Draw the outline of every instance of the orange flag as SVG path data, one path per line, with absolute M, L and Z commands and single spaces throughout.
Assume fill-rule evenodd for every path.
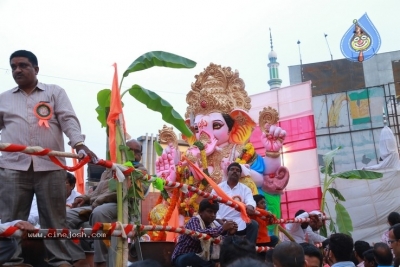
M 170 221 L 168 222 L 168 226 L 177 227 L 179 227 L 179 214 L 178 207 L 175 207 L 175 208 L 172 214 Z M 178 237 L 178 233 L 171 232 L 167 232 L 166 235 L 166 241 L 171 241 L 175 242 L 177 237 Z
M 241 217 L 246 223 L 250 223 L 250 218 L 247 216 L 246 207 L 244 203 L 231 199 L 216 183 L 198 167 L 188 159 L 184 156 L 183 157 L 187 162 L 198 177 L 204 177 L 214 190 L 217 194 L 221 198 L 226 201 L 230 201 L 238 205 L 241 213 Z
M 110 110 L 109 114 L 107 118 L 107 124 L 109 128 L 109 144 L 110 158 L 112 162 L 117 162 L 117 157 L 116 136 L 117 128 L 116 120 L 122 119 L 120 121 L 124 128 L 124 134 L 125 132 L 125 126 L 123 122 L 122 104 L 118 82 L 117 66 L 115 62 L 113 65 L 115 69 L 112 86 L 110 102 Z
M 80 194 L 85 194 L 85 190 L 84 175 L 84 171 L 83 167 L 82 167 L 73 172 L 76 178 L 76 188 L 77 192 L 82 193 Z M 74 166 L 78 164 L 78 162 L 76 158 L 72 158 L 73 163 L 73 167 Z M 72 153 L 75 153 L 73 148 L 70 149 L 72 149 Z

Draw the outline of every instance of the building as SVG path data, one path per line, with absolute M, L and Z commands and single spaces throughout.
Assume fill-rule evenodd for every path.
M 381 129 L 386 124 L 392 129 L 399 145 L 399 124 L 397 98 L 400 92 L 400 50 L 376 55 L 370 59 L 361 63 L 353 62 L 343 59 L 293 66 L 289 66 L 290 84 L 296 84 L 309 79 L 312 83 L 312 98 L 317 140 L 317 147 L 319 164 L 323 166 L 323 154 L 339 146 L 343 147 L 334 159 L 334 172 L 348 171 L 378 164 L 380 160 L 379 145 Z M 352 234 L 354 239 L 375 242 L 380 239 L 381 233 L 387 229 L 387 215 L 392 211 L 399 211 L 399 200 L 397 193 L 400 187 L 399 172 L 396 168 L 383 170 L 383 178 L 374 180 L 358 180 L 336 179 L 333 187 L 340 192 L 345 200 L 338 201 L 337 197 L 331 197 L 328 193 L 326 201 L 331 218 L 339 217 L 335 211 L 336 203 L 340 203 L 348 212 L 352 220 L 353 230 Z
M 400 94 L 400 50 L 376 55 L 370 59 L 361 63 L 343 59 L 293 66 L 289 67 L 290 84 L 297 84 L 311 79 L 318 151 L 321 163 L 323 154 L 339 145 L 344 148 L 335 161 L 336 171 L 355 169 L 359 169 L 365 166 L 377 164 L 379 160 L 379 151 L 378 144 L 380 131 L 384 124 L 383 116 L 399 141 L 399 125 L 398 110 L 396 96 Z

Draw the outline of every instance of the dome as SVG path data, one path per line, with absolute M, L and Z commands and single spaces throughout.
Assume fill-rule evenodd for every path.
M 268 55 L 268 58 L 277 58 L 277 53 L 276 52 L 272 50 Z

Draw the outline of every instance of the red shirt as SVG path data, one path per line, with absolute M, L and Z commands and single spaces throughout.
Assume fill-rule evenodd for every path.
M 250 216 L 250 217 L 258 222 L 259 226 L 258 234 L 256 242 L 256 244 L 262 243 L 266 243 L 270 242 L 270 238 L 268 234 L 267 221 L 266 221 L 260 218 L 262 217 L 256 216 Z

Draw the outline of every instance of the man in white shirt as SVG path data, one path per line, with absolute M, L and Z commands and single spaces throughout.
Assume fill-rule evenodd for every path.
M 17 241 L 13 238 L 1 238 L 0 241 L 0 267 L 4 263 L 9 261 L 17 250 L 18 245 Z M 8 227 L 13 226 L 17 227 L 21 230 L 33 230 L 35 229 L 33 225 L 28 222 L 19 220 L 14 221 L 1 224 L 0 225 L 0 234 L 2 234 Z
M 253 197 L 252 193 L 249 187 L 239 182 L 239 179 L 241 176 L 242 169 L 239 163 L 234 162 L 229 165 L 227 169 L 227 173 L 228 179 L 218 185 L 226 194 L 234 200 L 242 202 L 246 205 L 246 209 L 247 215 L 255 215 L 255 210 L 256 204 Z M 252 219 L 250 223 L 246 223 L 241 217 L 241 214 L 233 208 L 221 203 L 219 205 L 219 209 L 217 213 L 217 221 L 222 225 L 225 220 L 231 220 L 235 222 L 238 226 L 238 230 L 235 235 L 245 235 L 247 239 L 251 242 L 255 244 L 256 242 L 258 231 L 258 223 Z M 214 189 L 211 194 L 216 194 Z
M 309 225 L 306 230 L 306 234 L 310 242 L 314 244 L 317 243 L 321 243 L 328 238 L 325 237 L 320 235 L 319 232 L 320 229 L 323 225 L 323 215 L 320 211 L 316 210 L 309 212 L 310 220 Z
M 68 172 L 67 171 L 66 186 L 66 206 L 67 208 L 71 208 L 72 207 L 72 203 L 74 203 L 75 198 L 81 195 L 80 193 L 74 190 L 76 183 L 76 179 L 74 175 L 72 173 Z
M 311 229 L 310 224 L 309 222 L 306 222 L 302 223 L 290 223 L 286 224 L 286 229 L 288 232 L 293 238 L 297 243 L 309 242 L 313 244 L 315 243 L 319 243 L 325 240 L 326 238 L 314 232 L 312 228 Z M 311 218 L 315 221 L 320 219 L 319 218 L 317 214 L 310 214 L 303 210 L 298 210 L 295 215 L 295 218 Z M 290 240 L 285 236 L 284 239 L 286 240 Z

